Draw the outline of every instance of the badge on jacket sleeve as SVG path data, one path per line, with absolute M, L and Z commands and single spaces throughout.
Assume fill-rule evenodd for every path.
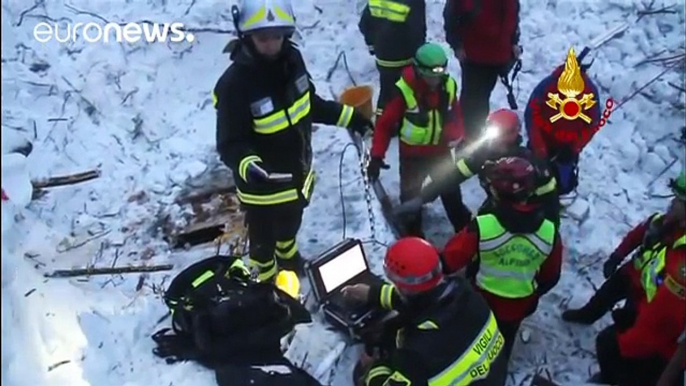
M 308 74 L 304 74 L 296 80 L 296 89 L 297 87 L 299 93 L 303 93 L 309 89 L 309 79 L 307 75 Z
M 252 115 L 258 117 L 266 115 L 274 110 L 274 106 L 271 97 L 266 97 L 254 102 L 250 106 Z

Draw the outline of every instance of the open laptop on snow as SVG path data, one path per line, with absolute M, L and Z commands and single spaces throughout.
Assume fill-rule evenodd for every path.
M 345 286 L 362 283 L 369 284 L 379 284 L 383 281 L 371 272 L 361 241 L 354 239 L 347 239 L 321 254 L 307 265 L 307 275 L 317 302 L 322 309 L 327 321 L 353 338 L 359 338 L 360 331 L 365 327 L 388 317 L 391 312 L 379 309 L 373 309 L 367 305 L 353 306 L 346 303 L 341 291 Z

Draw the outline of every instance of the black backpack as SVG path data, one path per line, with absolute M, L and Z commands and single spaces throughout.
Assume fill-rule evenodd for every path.
M 258 283 L 253 281 L 238 256 L 215 256 L 196 263 L 182 271 L 171 283 L 163 298 L 172 313 L 172 326 L 154 333 L 153 340 L 158 344 L 153 353 L 171 363 L 186 360 L 194 360 L 213 370 L 225 364 L 243 365 L 256 362 L 263 363 L 281 358 L 280 339 L 294 329 L 295 324 L 312 322 L 309 313 L 299 302 L 270 283 Z

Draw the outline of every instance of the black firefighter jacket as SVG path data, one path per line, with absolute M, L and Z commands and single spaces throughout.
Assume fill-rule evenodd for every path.
M 409 65 L 417 49 L 426 41 L 426 9 L 425 0 L 370 0 L 364 9 L 358 26 L 367 44 L 374 51 L 378 66 L 393 68 Z
M 219 79 L 214 90 L 213 98 L 217 113 L 216 146 L 221 159 L 233 172 L 239 200 L 244 207 L 281 208 L 296 205 L 307 206 L 313 189 L 314 179 L 311 142 L 313 122 L 348 127 L 356 118 L 353 108 L 320 98 L 317 94 L 300 52 L 291 42 L 286 41 L 281 57 L 273 61 L 264 60 L 251 53 L 251 48 L 237 40 L 231 51 L 232 64 Z M 289 182 L 265 182 L 251 181 L 248 177 L 248 166 L 251 161 L 258 161 L 268 173 L 292 173 L 293 179 Z
M 402 386 L 428 386 L 459 385 L 504 386 L 507 374 L 507 359 L 503 351 L 504 338 L 499 330 L 494 316 L 484 299 L 472 289 L 469 283 L 463 278 L 456 278 L 439 286 L 429 299 L 414 299 L 412 307 L 404 303 L 392 285 L 386 283 L 380 287 L 371 287 L 370 300 L 383 308 L 398 310 L 403 321 L 396 337 L 396 346 L 391 358 L 375 362 L 367 373 L 365 379 L 365 386 L 397 385 Z M 421 304 L 424 309 L 416 309 L 415 304 Z

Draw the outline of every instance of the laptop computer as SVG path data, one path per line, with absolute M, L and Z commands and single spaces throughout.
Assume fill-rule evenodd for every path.
M 345 286 L 363 283 L 371 285 L 382 283 L 382 279 L 376 276 L 370 271 L 361 240 L 347 239 L 326 251 L 307 264 L 306 272 L 317 303 L 322 309 L 326 320 L 334 326 L 354 339 L 360 339 L 361 332 L 365 327 L 385 319 L 391 313 L 386 310 L 373 308 L 365 304 L 353 305 L 346 303 L 341 291 Z

